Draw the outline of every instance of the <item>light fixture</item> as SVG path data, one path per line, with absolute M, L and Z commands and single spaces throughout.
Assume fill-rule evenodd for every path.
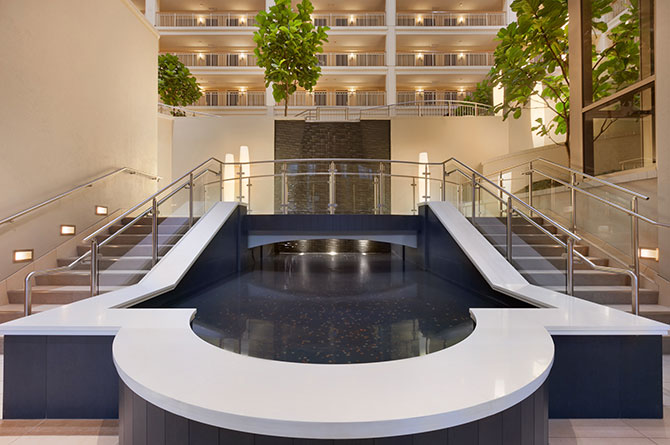
M 198 58 L 200 59 L 204 59 L 205 57 L 204 53 L 198 53 Z
M 350 60 L 351 59 L 355 58 L 355 53 L 350 53 L 349 56 Z
M 350 15 L 350 22 L 353 24 L 355 21 L 355 17 L 352 13 L 352 15 Z
M 247 177 L 247 179 L 242 179 L 241 186 L 242 191 L 241 192 L 241 196 L 247 196 L 247 203 L 248 201 L 248 191 L 250 171 L 249 158 L 249 150 L 248 146 L 242 145 L 240 148 L 239 156 L 240 168 L 239 172 L 241 172 L 241 177 Z
M 33 257 L 34 253 L 33 249 L 22 249 L 20 250 L 14 250 L 13 253 L 13 261 L 14 263 L 18 263 L 29 262 L 33 260 Z
M 239 93 L 245 94 L 247 92 L 247 88 L 245 87 L 240 87 L 239 91 L 241 92 Z
M 76 226 L 74 225 L 61 225 L 60 228 L 60 235 L 65 236 L 71 236 L 76 234 Z
M 245 60 L 246 54 L 247 53 L 240 53 L 239 58 L 240 56 L 240 60 Z
M 241 25 L 245 25 L 246 17 L 244 16 L 240 16 L 239 21 Z
M 639 251 L 639 257 L 643 259 L 652 259 L 656 261 L 659 261 L 659 249 L 657 248 L 640 248 Z
M 234 164 L 235 160 L 233 154 L 227 153 L 224 159 L 224 201 L 229 202 L 235 201 L 235 166 Z
M 459 16 L 458 19 L 458 23 L 460 23 L 460 24 L 464 23 L 465 19 L 464 16 Z
M 417 21 L 417 23 L 421 24 L 423 19 L 421 15 L 418 15 L 416 19 Z
M 418 53 L 417 56 L 418 59 L 423 59 L 423 53 Z
M 205 20 L 205 17 L 203 16 L 199 16 L 198 19 L 198 23 L 200 24 L 204 24 Z
M 108 215 L 108 207 L 99 205 L 96 205 L 95 208 L 95 214 L 97 215 L 104 216 Z
M 429 182 L 430 180 L 428 162 L 428 152 L 420 152 L 419 155 L 418 176 L 419 178 L 418 188 L 419 194 L 419 202 L 427 202 L 430 197 L 430 186 Z

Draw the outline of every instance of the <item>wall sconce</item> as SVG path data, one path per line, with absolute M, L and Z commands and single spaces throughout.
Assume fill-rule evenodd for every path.
M 245 87 L 240 87 L 239 91 L 240 91 L 241 94 L 245 94 L 247 92 L 247 88 Z
M 417 23 L 420 24 L 422 23 L 423 17 L 420 15 L 419 14 L 416 18 Z
M 33 249 L 24 249 L 20 250 L 14 250 L 13 253 L 13 261 L 14 263 L 18 263 L 29 262 L 33 260 L 34 253 Z
M 202 59 L 206 58 L 205 57 L 204 53 L 198 53 L 198 58 L 202 60 Z
M 60 228 L 60 235 L 63 236 L 72 236 L 76 234 L 76 226 L 74 225 L 61 225 Z
M 419 53 L 418 52 L 417 57 L 419 60 L 423 59 L 423 53 Z
M 352 25 L 355 21 L 355 17 L 354 15 L 350 15 L 350 22 Z
M 205 17 L 203 16 L 199 16 L 198 19 L 198 23 L 202 25 L 203 24 L 205 23 Z
M 463 24 L 465 20 L 464 16 L 459 16 L 458 18 L 458 22 L 459 24 Z
M 356 90 L 355 88 L 351 88 L 348 90 L 351 95 L 355 95 L 356 94 Z
M 246 22 L 246 18 L 245 16 L 241 16 L 239 19 L 239 21 L 240 25 L 244 26 Z
M 658 262 L 659 260 L 659 249 L 657 248 L 652 249 L 650 248 L 640 248 L 639 251 L 639 257 L 643 259 L 652 259 Z
M 355 53 L 350 53 L 349 56 L 350 59 L 354 59 L 355 57 Z
M 96 205 L 95 208 L 95 215 L 105 216 L 108 215 L 108 207 L 104 206 Z
M 242 60 L 245 60 L 246 54 L 247 53 L 240 53 L 239 57 L 241 61 Z

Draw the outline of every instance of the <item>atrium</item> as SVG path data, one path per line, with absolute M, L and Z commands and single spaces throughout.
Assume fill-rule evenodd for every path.
M 64 0 L 0 0 L 0 342 L 0 444 L 193 445 L 463 445 L 670 444 L 670 81 L 670 2 L 663 0 Z

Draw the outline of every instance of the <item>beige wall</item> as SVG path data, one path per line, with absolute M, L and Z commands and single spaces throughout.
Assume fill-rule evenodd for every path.
M 38 0 L 0 0 L 0 164 L 0 219 L 112 169 L 126 166 L 155 174 L 157 157 L 156 86 L 158 36 L 128 0 L 89 1 L 79 0 L 44 1 Z M 12 249 L 33 248 L 38 256 L 53 248 L 61 240 L 58 233 L 60 223 L 76 224 L 80 230 L 95 223 L 93 204 L 108 205 L 111 211 L 128 206 L 155 189 L 156 183 L 143 177 L 124 175 L 82 192 L 73 197 L 0 228 L 0 279 L 19 269 L 11 260 Z M 121 178 L 127 179 L 126 186 L 119 186 Z
M 173 136 L 174 118 L 170 116 L 162 114 L 158 114 L 157 131 L 157 172 L 161 179 L 163 186 L 170 184 L 172 180 L 172 156 Z

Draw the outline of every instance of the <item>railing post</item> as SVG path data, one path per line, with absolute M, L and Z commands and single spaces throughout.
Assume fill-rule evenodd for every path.
M 576 222 L 577 224 L 576 217 L 577 215 L 576 210 L 576 191 L 575 187 L 577 182 L 575 173 L 571 173 L 571 178 L 570 199 L 571 205 L 571 230 L 574 234 L 576 231 Z
M 249 177 L 247 184 L 247 213 L 251 214 L 250 213 L 252 212 L 251 205 L 251 191 L 252 183 L 250 178 Z
M 532 160 L 529 164 L 528 181 L 528 203 L 532 208 L 533 206 L 533 165 Z M 530 214 L 531 218 L 533 215 L 532 211 L 531 210 Z
M 152 203 L 152 263 L 152 267 L 155 266 L 158 261 L 158 203 L 156 198 L 153 198 Z
M 287 164 L 283 162 L 282 167 L 281 182 L 282 180 L 281 189 L 281 206 L 283 214 L 288 214 L 288 194 L 287 171 Z
M 377 215 L 380 213 L 379 202 L 379 178 L 380 177 L 377 176 L 373 177 L 373 198 L 374 214 Z
M 508 196 L 507 203 L 507 212 L 506 219 L 507 223 L 506 240 L 506 255 L 508 262 L 512 263 L 512 254 L 513 234 L 512 229 L 513 217 L 513 201 L 511 197 L 512 196 Z
M 639 296 L 640 277 L 639 244 L 639 218 L 636 216 L 632 216 L 632 234 L 633 272 L 636 278 L 635 283 L 633 283 L 633 294 L 632 309 L 634 314 L 639 315 L 639 301 L 638 294 Z M 635 195 L 632 199 L 632 210 L 637 216 L 638 212 L 638 199 Z
M 91 240 L 91 245 L 90 249 L 91 253 L 91 261 L 90 284 L 90 290 L 91 296 L 99 295 L 99 249 L 97 240 L 95 238 Z
M 476 191 L 477 185 L 476 176 L 473 172 L 471 181 L 472 183 L 472 222 L 474 225 L 476 214 Z
M 328 203 L 329 210 L 329 214 L 335 214 L 335 209 L 337 205 L 335 201 L 335 195 L 336 191 L 335 188 L 336 186 L 335 181 L 336 175 L 335 177 L 336 172 L 335 165 L 334 161 L 331 161 L 329 169 L 329 205 Z
M 193 226 L 194 204 L 194 186 L 193 173 L 190 173 L 189 178 L 189 228 Z
M 412 177 L 412 185 L 411 183 L 412 191 L 412 207 L 411 211 L 413 215 L 417 213 L 416 201 L 417 185 L 416 181 L 416 177 Z
M 502 217 L 503 209 L 503 203 L 504 195 L 502 191 L 498 191 L 499 199 L 500 197 L 499 204 L 499 212 Z M 503 179 L 502 172 L 499 172 L 498 179 L 498 184 L 501 189 L 503 188 Z
M 238 174 L 237 172 L 238 178 L 238 202 L 241 204 L 243 201 L 244 196 L 243 193 L 243 176 L 244 172 L 243 171 L 242 164 L 239 164 L 238 167 Z
M 571 296 L 575 295 L 574 294 L 574 240 L 572 237 L 568 236 L 566 244 L 566 293 Z
M 219 162 L 220 166 L 219 175 L 219 201 L 223 202 L 223 187 L 224 171 L 224 167 L 222 162 Z
M 463 212 L 463 185 L 461 184 L 458 185 L 457 196 L 457 204 L 459 211 Z
M 442 182 L 441 197 L 441 201 L 444 202 L 447 200 L 446 197 L 446 169 L 445 164 L 442 164 Z
M 379 170 L 379 199 L 378 203 L 379 207 L 379 214 L 384 214 L 384 196 L 385 192 L 384 175 L 384 164 L 380 161 Z
M 33 271 L 28 274 L 25 279 L 25 284 L 24 307 L 24 316 L 28 316 L 32 314 L 32 277 L 37 272 Z
M 424 203 L 428 203 L 428 202 L 430 198 L 430 184 L 429 180 L 430 178 L 429 165 L 425 163 L 424 168 L 423 178 L 424 182 L 424 191 L 425 195 L 423 197 Z

